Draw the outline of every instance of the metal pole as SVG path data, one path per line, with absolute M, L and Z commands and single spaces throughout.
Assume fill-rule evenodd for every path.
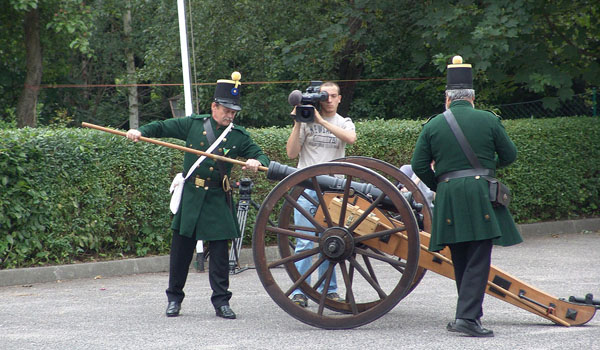
M 178 12 L 179 26 L 181 50 L 182 68 L 184 89 L 185 111 L 185 116 L 190 116 L 193 112 L 192 104 L 191 87 L 190 73 L 188 51 L 187 35 L 184 0 L 177 0 Z

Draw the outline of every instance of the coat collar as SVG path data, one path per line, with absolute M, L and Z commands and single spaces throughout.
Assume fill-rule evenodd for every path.
M 452 101 L 449 107 L 451 108 L 454 107 L 465 107 L 474 108 L 472 104 L 469 101 L 465 100 L 454 100 L 456 101 Z

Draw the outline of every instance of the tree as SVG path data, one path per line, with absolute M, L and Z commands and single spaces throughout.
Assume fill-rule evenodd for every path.
M 17 105 L 16 115 L 18 128 L 28 126 L 33 127 L 37 126 L 37 105 L 40 85 L 42 80 L 43 68 L 43 42 L 53 38 L 44 38 L 46 34 L 69 38 L 69 47 L 85 54 L 91 54 L 86 36 L 90 26 L 89 16 L 90 12 L 82 0 L 65 0 L 61 1 L 55 0 L 42 1 L 34 0 L 10 0 L 8 6 L 2 6 L 15 15 L 14 17 L 19 19 L 18 23 L 23 24 L 23 41 L 25 45 L 26 59 L 26 75 L 22 92 Z M 53 29 L 50 31 L 39 31 L 42 25 L 47 29 Z M 14 25 L 17 23 L 10 23 L 7 25 Z
M 39 12 L 37 8 L 30 8 L 24 15 L 23 27 L 24 27 L 26 51 L 26 67 L 27 73 L 24 86 L 17 107 L 17 127 L 23 127 L 28 126 L 35 127 L 37 123 L 36 107 L 39 88 L 42 76 L 42 53 L 40 41 L 40 32 L 39 27 L 40 25 Z
M 136 73 L 134 52 L 132 48 L 132 42 L 131 37 L 132 33 L 131 20 L 131 0 L 127 0 L 123 16 L 123 30 L 126 43 L 125 51 L 126 61 L 127 83 L 133 86 L 128 87 L 129 99 L 129 124 L 130 128 L 139 128 L 139 116 L 138 99 L 137 88 L 135 85 L 137 81 L 135 74 Z
M 252 1 L 186 0 L 195 112 L 207 113 L 216 80 L 228 77 L 235 70 L 242 72 L 243 109 L 237 119 L 245 126 L 289 126 L 287 96 L 294 89 L 304 90 L 311 80 L 334 80 L 340 84 L 342 91 L 341 113 L 356 119 L 381 118 L 425 118 L 442 110 L 446 66 L 453 55 L 460 54 L 474 67 L 478 103 L 484 106 L 542 99 L 547 107 L 553 107 L 599 84 L 600 3 L 583 0 L 556 0 L 549 7 L 544 0 L 453 1 L 363 0 Z M 7 110 L 16 105 L 15 89 L 23 90 L 18 110 L 21 125 L 31 125 L 37 101 L 40 123 L 46 123 L 59 113 L 73 115 L 73 121 L 89 121 L 121 127 L 134 124 L 135 117 L 128 121 L 127 108 L 135 115 L 136 97 L 140 123 L 171 117 L 168 99 L 182 93 L 181 64 L 176 2 L 172 1 L 118 0 L 93 1 L 86 5 L 80 0 L 0 0 L 7 10 L 0 13 L 0 29 L 7 34 L 0 37 L 0 101 L 4 120 L 15 119 Z M 44 83 L 92 85 L 97 87 L 81 89 L 23 89 L 24 80 L 29 88 Z M 35 25 L 23 25 L 26 20 L 35 22 L 35 11 L 39 22 L 39 45 L 35 43 Z M 152 83 L 152 86 L 118 87 L 127 83 Z M 43 53 L 40 64 L 35 52 Z M 22 111 L 30 111 L 26 118 Z
M 466 1 L 451 2 L 435 0 L 419 3 L 419 13 L 429 13 L 417 22 L 422 39 L 430 43 L 435 63 L 441 73 L 445 70 L 445 66 L 453 55 L 460 54 L 469 62 L 473 63 L 479 85 L 487 99 L 498 101 L 514 101 L 523 98 L 530 99 L 534 96 L 544 96 L 545 105 L 552 107 L 574 95 L 576 89 L 581 91 L 581 85 L 596 86 L 600 83 L 599 49 L 600 29 L 598 22 L 599 9 L 597 1 L 553 1 L 551 7 L 545 0 L 499 0 L 474 2 Z

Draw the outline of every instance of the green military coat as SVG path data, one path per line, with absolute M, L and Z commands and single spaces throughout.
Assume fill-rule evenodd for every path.
M 443 115 L 439 114 L 426 123 L 417 141 L 411 162 L 413 171 L 427 186 L 436 192 L 435 203 L 433 211 L 431 239 L 429 247 L 430 251 L 437 251 L 452 243 L 489 239 L 493 239 L 494 244 L 506 246 L 520 243 L 522 239 L 511 215 L 506 207 L 494 207 L 490 204 L 488 182 L 484 178 L 468 177 L 452 179 L 438 184 L 435 177 L 451 171 L 468 169 L 472 167 Z M 470 145 L 484 168 L 493 169 L 509 165 L 516 159 L 517 150 L 497 116 L 490 112 L 475 109 L 468 101 L 459 100 L 451 103 L 450 108 Z M 435 172 L 430 167 L 430 162 L 435 159 Z
M 220 187 L 197 187 L 193 180 L 196 176 L 211 181 L 220 181 L 219 168 L 214 159 L 206 158 L 195 170 L 185 183 L 179 209 L 173 219 L 171 229 L 178 230 L 181 235 L 207 241 L 229 239 L 240 237 L 238 222 L 236 215 L 235 208 L 229 208 L 224 190 Z M 216 128 L 217 124 L 210 115 L 193 115 L 189 117 L 169 119 L 150 123 L 139 128 L 143 136 L 157 138 L 167 137 L 180 139 L 186 141 L 186 147 L 206 151 L 210 145 L 204 132 L 204 119 L 210 118 L 212 129 L 217 140 L 226 127 Z M 258 145 L 253 142 L 248 132 L 242 127 L 235 125 L 219 146 L 228 158 L 242 157 L 248 159 L 258 159 L 264 166 L 268 166 L 269 160 Z M 184 157 L 183 172 L 184 176 L 200 156 L 187 152 Z M 224 163 L 226 173 L 229 177 L 233 163 Z

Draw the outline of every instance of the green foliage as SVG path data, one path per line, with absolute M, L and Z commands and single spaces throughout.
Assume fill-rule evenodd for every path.
M 168 253 L 170 237 L 169 185 L 175 173 L 179 171 L 183 158 L 181 152 L 147 143 L 133 143 L 121 137 L 95 131 L 96 130 L 53 128 L 0 130 L 0 265 L 1 269 L 103 259 Z M 513 165 L 499 172 L 499 178 L 510 187 L 515 197 L 510 207 L 517 222 L 524 223 L 540 221 L 579 218 L 598 215 L 600 204 L 600 119 L 588 117 L 571 117 L 536 120 L 530 119 L 504 121 L 505 128 L 519 149 L 518 159 Z M 364 156 L 380 159 L 399 167 L 410 162 L 414 145 L 421 129 L 422 121 L 377 119 L 373 121 L 356 123 L 358 141 L 347 149 L 347 156 Z M 274 161 L 295 167 L 296 161 L 286 157 L 285 146 L 291 127 L 277 128 L 249 129 L 254 139 Z M 248 177 L 253 180 L 252 200 L 260 204 L 276 184 L 266 178 L 264 173 L 245 173 L 238 167 L 233 167 L 232 180 Z M 250 208 L 243 243 L 250 244 L 257 211 Z
M 38 4 L 38 0 L 10 0 L 10 4 L 14 9 L 22 11 L 26 11 L 30 9 L 34 9 L 37 8 Z
M 474 69 L 478 103 L 489 106 L 542 99 L 545 107 L 554 109 L 572 97 L 600 84 L 600 67 L 597 48 L 600 35 L 598 2 L 589 0 L 547 2 L 543 0 L 508 0 L 469 2 L 386 0 L 375 1 L 309 0 L 300 2 L 272 0 L 208 1 L 186 0 L 190 61 L 196 112 L 207 113 L 216 80 L 226 78 L 235 70 L 242 72 L 243 109 L 238 118 L 248 127 L 287 126 L 290 109 L 285 97 L 294 89 L 305 90 L 310 80 L 336 80 L 344 90 L 341 109 L 355 120 L 426 118 L 442 109 L 445 68 L 454 54 L 461 54 Z M 3 10 L 0 14 L 0 104 L 0 119 L 11 121 L 8 111 L 17 105 L 26 72 L 26 57 L 22 19 L 26 11 L 36 7 L 40 14 L 41 30 L 43 52 L 43 84 L 97 85 L 92 88 L 44 88 L 39 91 L 39 125 L 49 125 L 59 110 L 72 118 L 71 126 L 83 121 L 125 128 L 129 103 L 126 88 L 109 86 L 126 82 L 125 51 L 134 52 L 137 83 L 151 85 L 138 87 L 141 124 L 171 117 L 169 98 L 182 94 L 182 76 L 176 1 L 112 0 L 85 2 L 81 0 L 0 0 Z M 132 16 L 132 33 L 125 38 L 122 15 L 129 4 Z
M 55 12 L 53 18 L 46 25 L 46 29 L 52 29 L 55 33 L 59 33 L 63 32 L 72 37 L 72 39 L 69 44 L 69 49 L 74 49 L 89 57 L 93 54 L 89 41 L 89 35 L 94 18 L 91 11 L 90 7 L 86 5 L 83 0 L 71 0 L 67 1 L 61 0 L 58 6 L 54 6 L 46 4 L 50 9 L 54 7 Z
M 595 86 L 599 84 L 598 75 L 588 74 L 599 70 L 597 44 L 600 33 L 598 18 L 598 4 L 591 1 L 554 1 L 550 7 L 545 0 L 521 1 L 499 0 L 501 1 L 463 2 L 454 3 L 439 1 L 419 3 L 417 12 L 424 11 L 429 13 L 417 21 L 418 32 L 431 48 L 431 52 L 439 72 L 443 72 L 451 57 L 457 54 L 462 55 L 466 62 L 471 63 L 476 74 L 475 85 L 477 90 L 482 91 L 485 104 L 523 101 L 536 96 L 553 97 L 544 101 L 545 107 L 556 108 L 559 102 L 569 99 L 582 82 Z

